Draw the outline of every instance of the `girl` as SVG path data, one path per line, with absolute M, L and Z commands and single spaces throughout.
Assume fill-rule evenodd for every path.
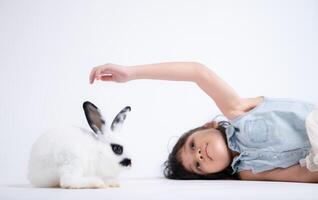
M 315 157 L 311 148 L 310 135 L 306 130 L 311 130 L 313 122 L 318 117 L 314 117 L 318 110 L 311 104 L 289 99 L 279 99 L 263 97 L 245 98 L 240 97 L 231 87 L 211 70 L 200 63 L 194 62 L 171 62 L 127 67 L 114 64 L 106 64 L 92 69 L 89 78 L 91 84 L 96 80 L 122 82 L 138 79 L 153 79 L 183 81 L 193 81 L 207 94 L 214 100 L 218 108 L 229 121 L 213 121 L 187 132 L 180 137 L 165 163 L 164 173 L 167 178 L 176 179 L 231 179 L 254 180 L 307 182 L 318 182 L 318 172 L 313 172 L 316 170 Z

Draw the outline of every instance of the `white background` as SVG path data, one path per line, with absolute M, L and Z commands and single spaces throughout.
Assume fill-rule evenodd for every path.
M 162 176 L 162 163 L 166 160 L 168 139 L 204 123 L 220 112 L 213 101 L 193 83 L 165 81 L 142 80 L 134 81 L 124 84 L 98 82 L 92 85 L 88 85 L 88 77 L 91 67 L 109 62 L 125 65 L 132 65 L 170 61 L 197 61 L 206 65 L 216 72 L 225 80 L 243 97 L 250 97 L 262 95 L 276 97 L 290 97 L 312 102 L 318 102 L 317 78 L 318 66 L 318 1 L 311 0 L 287 1 L 278 0 L 266 1 L 199 1 L 173 0 L 149 1 L 145 0 L 79 1 L 62 0 L 58 1 L 35 0 L 31 1 L 0 0 L 0 121 L 1 125 L 0 140 L 0 176 L 2 182 L 15 182 L 26 181 L 27 162 L 32 144 L 39 135 L 50 127 L 71 124 L 79 125 L 88 128 L 82 109 L 82 101 L 89 100 L 99 106 L 109 121 L 120 109 L 129 104 L 133 109 L 127 119 L 123 135 L 129 144 L 130 153 L 133 157 L 133 168 L 121 176 L 126 177 L 153 177 Z

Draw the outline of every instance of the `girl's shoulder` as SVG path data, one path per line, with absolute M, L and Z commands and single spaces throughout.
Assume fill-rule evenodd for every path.
M 230 120 L 232 120 L 246 114 L 247 113 L 252 110 L 259 105 L 264 101 L 264 97 L 262 96 L 257 96 L 259 97 L 247 98 L 242 98 L 240 103 L 241 104 L 237 106 L 237 110 L 233 112 L 230 118 Z

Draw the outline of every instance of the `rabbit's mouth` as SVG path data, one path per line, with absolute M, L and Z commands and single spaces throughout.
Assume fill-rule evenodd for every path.
M 127 158 L 126 158 L 122 160 L 119 164 L 122 166 L 126 167 L 130 167 L 131 165 L 131 159 Z

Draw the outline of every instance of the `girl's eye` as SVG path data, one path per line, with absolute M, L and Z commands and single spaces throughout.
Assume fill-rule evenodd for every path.
M 190 145 L 191 149 L 193 149 L 193 151 L 195 147 L 194 142 L 191 142 Z
M 198 162 L 196 162 L 196 168 L 199 169 L 200 169 L 200 163 Z

